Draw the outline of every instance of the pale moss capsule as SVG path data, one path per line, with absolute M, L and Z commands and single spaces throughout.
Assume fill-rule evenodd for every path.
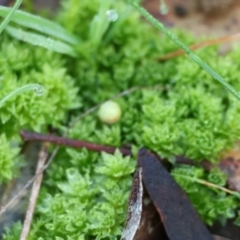
M 101 121 L 106 123 L 111 124 L 115 123 L 120 120 L 121 114 L 121 109 L 119 105 L 116 102 L 112 101 L 108 101 L 104 103 L 100 106 L 99 112 L 98 110 L 98 115 Z

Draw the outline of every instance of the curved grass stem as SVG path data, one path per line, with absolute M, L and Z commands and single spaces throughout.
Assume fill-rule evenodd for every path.
M 136 2 L 132 1 L 131 3 L 134 8 L 143 16 L 155 27 L 159 30 L 161 31 L 183 50 L 190 59 L 196 63 L 203 69 L 209 73 L 214 79 L 220 83 L 230 92 L 237 98 L 240 100 L 240 93 L 233 87 L 229 84 L 217 73 L 207 64 L 192 51 L 183 43 L 179 40 L 177 36 L 175 35 L 170 31 L 161 23 L 142 7 L 137 4 Z
M 38 84 L 28 84 L 26 85 L 21 87 L 11 92 L 6 96 L 2 99 L 0 101 L 0 107 L 2 107 L 2 106 L 6 101 L 15 96 L 28 91 L 33 90 L 34 90 L 35 94 L 39 95 L 39 96 L 43 94 L 44 92 L 44 87 Z

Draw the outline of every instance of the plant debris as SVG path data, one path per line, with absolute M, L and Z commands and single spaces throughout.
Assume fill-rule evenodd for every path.
M 227 174 L 228 178 L 228 182 L 229 188 L 230 188 L 236 191 L 240 192 L 240 144 L 238 144 L 234 149 L 226 153 L 220 162 L 219 166 L 222 171 Z
M 138 163 L 141 168 L 142 166 L 143 181 L 147 191 L 157 210 L 160 216 L 168 236 L 172 240 L 181 240 L 186 239 L 203 240 L 213 240 L 212 236 L 209 232 L 206 227 L 202 222 L 196 211 L 191 204 L 186 195 L 177 183 L 173 179 L 168 172 L 160 162 L 158 158 L 152 153 L 145 149 L 140 149 L 138 157 Z

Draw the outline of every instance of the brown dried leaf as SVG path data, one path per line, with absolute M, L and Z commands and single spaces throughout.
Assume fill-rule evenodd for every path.
M 160 216 L 164 226 L 169 239 L 174 240 L 186 240 L 190 239 L 199 240 L 213 240 L 213 238 L 208 231 L 206 227 L 202 222 L 200 218 L 183 191 L 170 175 L 164 167 L 156 156 L 152 153 L 145 149 L 140 149 L 138 157 L 138 163 L 141 168 L 142 166 L 142 175 L 143 181 L 147 191 L 157 210 Z
M 230 189 L 240 192 L 240 144 L 238 144 L 235 149 L 232 150 L 226 153 L 220 162 L 219 166 L 222 171 L 227 174 L 228 178 L 228 184 Z
M 143 186 L 143 192 L 142 211 L 141 220 L 139 226 L 136 233 L 134 237 L 134 240 L 150 240 L 148 239 L 155 240 L 169 240 L 169 239 L 166 234 L 163 224 L 157 211 L 155 207 L 149 197 L 147 192 L 145 188 Z
M 138 168 L 135 173 L 133 180 L 131 193 L 129 199 L 128 210 L 126 224 L 125 228 L 122 235 L 121 240 L 149 240 L 147 239 L 156 240 L 168 240 L 163 225 L 161 221 L 158 213 L 155 207 L 149 197 L 146 191 L 143 187 L 142 180 L 142 168 Z

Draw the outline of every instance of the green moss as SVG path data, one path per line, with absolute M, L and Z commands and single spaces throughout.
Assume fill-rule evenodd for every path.
M 180 185 L 186 192 L 190 200 L 200 215 L 203 221 L 207 223 L 208 225 L 212 225 L 216 220 L 220 221 L 224 224 L 228 218 L 232 218 L 236 216 L 235 209 L 239 207 L 238 204 L 239 199 L 236 196 L 228 195 L 224 192 L 218 189 L 210 187 L 206 187 L 205 185 L 200 184 L 195 180 L 205 180 L 211 183 L 215 184 L 219 186 L 226 186 L 226 177 L 219 169 L 215 169 L 211 170 L 209 174 L 204 173 L 203 169 L 201 168 L 185 166 L 177 166 L 172 172 L 172 174 L 176 180 Z
M 40 229 L 34 233 L 31 239 L 36 239 L 36 236 L 41 236 L 45 239 L 54 239 L 58 237 L 66 240 L 69 236 L 73 239 L 78 239 L 80 234 L 87 239 L 94 236 L 98 239 L 113 238 L 111 237 L 121 235 L 122 224 L 125 218 L 126 207 L 129 191 L 131 184 L 131 178 L 130 174 L 135 170 L 136 161 L 127 157 L 124 159 L 118 151 L 113 155 L 103 153 L 102 156 L 98 156 L 98 161 L 92 167 L 92 171 L 81 166 L 79 171 L 76 167 L 65 169 L 66 181 L 55 181 L 55 186 L 59 189 L 58 193 L 52 195 L 44 191 L 41 196 L 36 214 L 42 219 L 42 225 Z M 91 154 L 85 150 L 75 151 L 75 155 L 71 150 L 72 161 L 79 165 L 79 155 L 82 163 L 87 160 L 91 162 Z
M 4 181 L 10 180 L 13 178 L 14 174 L 17 169 L 18 165 L 19 165 L 18 162 L 17 154 L 19 153 L 19 149 L 14 142 L 9 142 L 9 141 L 4 133 L 0 134 L 0 184 Z
M 1 110 L 0 115 L 1 124 L 0 133 L 6 132 L 5 143 L 16 138 L 20 127 L 44 132 L 49 124 L 63 132 L 66 127 L 66 117 L 73 118 L 97 104 L 122 91 L 135 86 L 142 86 L 137 90 L 117 100 L 123 112 L 121 120 L 116 125 L 106 125 L 99 120 L 95 112 L 80 121 L 70 131 L 69 137 L 120 147 L 125 144 L 131 144 L 135 149 L 144 146 L 171 160 L 177 155 L 183 155 L 197 162 L 207 159 L 215 163 L 219 161 L 220 153 L 233 147 L 239 137 L 240 127 L 239 123 L 240 105 L 225 89 L 198 66 L 193 64 L 185 56 L 162 63 L 155 60 L 160 56 L 176 48 L 172 42 L 141 20 L 139 15 L 123 2 L 114 2 L 112 8 L 117 10 L 121 21 L 112 23 L 101 34 L 100 44 L 96 45 L 92 44 L 90 27 L 94 17 L 98 12 L 101 1 L 97 0 L 91 1 L 62 1 L 62 8 L 56 18 L 62 24 L 72 33 L 76 34 L 85 41 L 74 48 L 79 56 L 75 59 L 65 57 L 40 48 L 34 48 L 5 37 L 2 41 L 0 56 L 2 64 L 0 70 L 3 77 L 0 98 L 17 87 L 32 81 L 42 84 L 46 88 L 46 92 L 41 98 L 28 93 L 7 102 Z M 86 150 L 61 149 L 47 171 L 29 239 L 115 239 L 121 234 L 126 213 L 126 205 L 131 183 L 131 175 L 137 162 L 132 159 L 125 159 L 117 152 L 113 155 L 92 153 Z M 217 220 L 223 221 L 233 217 L 239 205 L 235 198 L 205 186 L 186 180 L 175 178 L 186 192 L 204 221 L 210 225 Z M 226 56 L 218 56 L 216 47 L 210 47 L 197 52 L 205 62 L 213 66 L 233 86 L 240 90 L 238 78 L 238 64 L 239 48 Z M 226 179 L 217 172 L 204 173 L 203 169 L 178 166 L 173 165 L 173 173 L 185 174 L 190 177 L 195 176 L 222 186 L 226 186 Z M 187 44 L 197 41 L 188 34 L 175 30 L 176 34 Z M 7 167 L 12 156 L 8 153 L 4 158 Z M 6 234 L 5 239 L 18 239 Z
M 0 111 L 0 133 L 4 138 L 5 144 L 1 144 L 2 148 L 6 147 L 6 142 L 14 142 L 17 146 L 20 142 L 19 133 L 20 129 L 30 129 L 38 131 L 46 130 L 48 125 L 52 124 L 57 126 L 66 120 L 66 111 L 77 107 L 81 105 L 77 93 L 77 89 L 74 85 L 73 79 L 67 74 L 64 66 L 64 62 L 59 55 L 47 51 L 43 49 L 31 47 L 27 45 L 17 42 L 4 36 L 1 42 L 1 50 L 0 54 L 1 64 L 0 70 L 1 80 L 1 85 L 0 98 L 4 97 L 9 93 L 14 90 L 29 83 L 35 82 L 44 85 L 46 89 L 44 95 L 40 96 L 35 95 L 32 91 L 12 98 L 5 102 Z M 14 167 L 16 160 L 12 160 L 17 151 L 13 150 L 2 149 L 1 167 L 2 171 L 8 165 L 6 173 L 2 174 L 1 180 L 8 179 L 13 175 L 8 171 L 12 171 L 17 167 Z

